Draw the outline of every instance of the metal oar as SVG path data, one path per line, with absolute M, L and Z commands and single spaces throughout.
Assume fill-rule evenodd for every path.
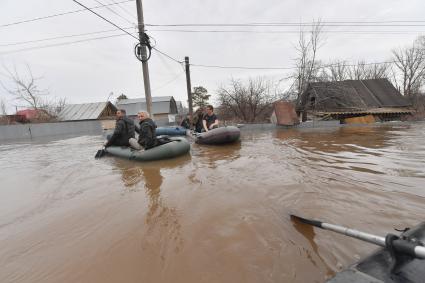
M 360 231 L 337 225 L 327 223 L 316 220 L 308 219 L 304 218 L 294 215 L 290 215 L 292 219 L 294 219 L 306 224 L 312 225 L 319 228 L 332 231 L 338 233 L 361 240 L 370 243 L 386 248 L 389 248 L 389 244 L 393 248 L 395 252 L 412 256 L 413 257 L 421 259 L 425 259 L 425 247 L 419 243 L 399 238 L 394 239 L 394 235 L 389 234 L 385 237 L 378 236 L 364 232 Z

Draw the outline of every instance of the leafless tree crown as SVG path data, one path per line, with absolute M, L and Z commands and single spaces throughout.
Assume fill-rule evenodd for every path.
M 276 94 L 272 90 L 272 83 L 262 78 L 258 78 L 254 79 L 250 79 L 245 83 L 240 80 L 232 79 L 227 87 L 221 87 L 218 91 L 218 98 L 222 114 L 223 112 L 231 113 L 233 117 L 245 122 L 253 122 L 266 119 L 265 115 L 269 114 L 267 110 L 269 110 L 272 104 L 277 98 Z
M 29 65 L 26 65 L 26 74 L 17 72 L 16 66 L 12 70 L 3 65 L 3 67 L 12 83 L 13 87 L 6 87 L 1 81 L 0 83 L 4 90 L 10 94 L 15 100 L 27 107 L 37 110 L 43 110 L 52 118 L 56 117 L 63 108 L 66 102 L 65 98 L 53 99 L 48 97 L 49 93 L 48 89 L 39 89 L 39 81 L 42 77 L 35 77 Z
M 410 46 L 403 48 L 393 49 L 392 52 L 394 60 L 394 65 L 393 72 L 394 80 L 404 95 L 409 96 L 413 96 L 419 93 L 421 88 L 425 85 L 425 37 L 421 36 Z

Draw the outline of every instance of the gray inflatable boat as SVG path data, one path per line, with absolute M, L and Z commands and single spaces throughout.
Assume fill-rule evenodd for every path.
M 425 259 L 422 259 L 391 252 L 388 248 L 382 248 L 361 260 L 350 267 L 336 274 L 334 278 L 330 279 L 328 283 L 385 283 L 421 283 L 425 282 Z M 407 240 L 407 246 L 409 243 L 416 243 L 422 246 L 425 242 L 425 222 L 420 224 L 402 233 L 399 238 Z
M 300 223 L 309 225 L 341 234 L 383 247 L 354 264 L 350 267 L 336 274 L 334 278 L 330 279 L 327 283 L 419 283 L 425 282 L 425 221 L 410 229 L 406 227 L 400 235 L 389 233 L 384 237 L 337 225 L 313 219 L 309 219 L 292 214 L 290 216 L 293 221 L 295 228 Z
M 190 149 L 190 144 L 185 138 L 181 137 L 170 137 L 171 142 L 146 150 L 141 151 L 133 149 L 129 147 L 111 146 L 105 149 L 106 152 L 111 155 L 131 160 L 144 161 L 151 161 L 155 160 L 168 159 L 183 155 L 188 153 Z
M 232 126 L 224 126 L 226 127 L 222 127 L 210 130 L 211 131 L 201 133 L 196 136 L 195 142 L 199 144 L 221 144 L 232 143 L 238 141 L 240 137 L 240 129 L 236 127 Z

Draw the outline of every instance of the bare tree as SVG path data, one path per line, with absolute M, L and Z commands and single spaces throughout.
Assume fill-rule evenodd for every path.
M 50 118 L 57 118 L 59 114 L 64 108 L 66 104 L 66 98 L 58 98 L 60 99 L 55 98 L 51 100 L 44 99 L 41 103 L 39 107 L 39 109 L 46 111 L 46 112 Z
M 348 75 L 349 79 L 355 80 L 376 79 L 384 78 L 388 78 L 388 75 L 389 65 L 384 63 L 378 64 L 368 64 L 364 61 L 359 61 L 356 65 L 352 66 L 348 69 Z
M 218 91 L 218 99 L 222 112 L 231 113 L 233 117 L 245 122 L 253 122 L 261 120 L 264 120 L 268 113 L 266 113 L 271 107 L 272 103 L 276 100 L 276 94 L 271 89 L 271 83 L 263 78 L 258 78 L 254 79 L 249 79 L 247 83 L 245 83 L 239 80 L 232 79 L 228 87 L 221 87 Z
M 349 72 L 348 67 L 346 61 L 343 61 L 337 60 L 327 66 L 327 68 L 324 68 L 323 73 L 326 80 L 331 81 L 342 81 L 348 79 L 348 76 Z
M 42 104 L 42 97 L 49 94 L 47 90 L 42 90 L 38 88 L 38 80 L 42 78 L 38 77 L 34 77 L 30 67 L 27 64 L 27 72 L 26 76 L 18 73 L 16 66 L 12 72 L 9 68 L 5 67 L 4 68 L 8 75 L 10 80 L 14 83 L 14 88 L 6 88 L 3 83 L 2 86 L 7 92 L 13 96 L 15 100 L 20 101 L 25 103 L 35 110 L 39 109 L 40 104 Z
M 389 78 L 389 76 L 390 64 L 386 63 L 382 63 L 378 64 L 374 64 L 368 65 L 368 69 L 367 67 L 368 72 L 367 79 L 374 79 Z
M 405 96 L 412 96 L 416 95 L 424 84 L 425 80 L 425 37 L 419 37 L 411 46 L 404 48 L 400 48 L 392 50 L 394 61 L 395 69 L 393 70 L 394 76 L 395 81 Z
M 43 118 L 55 118 L 63 108 L 66 101 L 64 98 L 50 98 L 48 89 L 41 89 L 37 86 L 41 77 L 35 77 L 29 65 L 26 65 L 26 74 L 19 73 L 15 67 L 11 70 L 5 66 L 3 66 L 8 75 L 9 79 L 12 83 L 13 87 L 6 87 L 1 81 L 0 84 L 16 101 L 23 102 L 27 106 L 35 110 L 43 110 Z
M 315 81 L 319 78 L 318 74 L 320 70 L 320 63 L 317 59 L 318 50 L 321 46 L 323 39 L 321 35 L 322 31 L 322 25 L 320 20 L 316 21 L 313 21 L 313 25 L 312 28 L 308 34 L 301 29 L 296 49 L 298 56 L 296 59 L 296 70 L 292 77 L 294 81 L 293 87 L 296 87 L 297 99 L 298 100 L 307 87 L 308 83 Z
M 326 81 L 332 81 L 355 80 L 377 79 L 384 78 L 389 78 L 389 64 L 385 63 L 375 64 L 368 64 L 364 61 L 360 61 L 355 65 L 350 65 L 345 61 L 337 60 L 332 63 L 323 67 L 323 79 Z

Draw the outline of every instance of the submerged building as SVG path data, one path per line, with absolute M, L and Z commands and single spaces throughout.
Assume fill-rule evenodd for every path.
M 310 83 L 305 91 L 298 100 L 296 107 L 297 114 L 302 117 L 302 121 L 306 121 L 314 117 L 318 117 L 327 120 L 339 120 L 343 123 L 368 123 L 378 121 L 382 121 L 403 119 L 404 116 L 410 115 L 415 111 L 411 109 L 412 105 L 408 99 L 401 95 L 399 91 L 386 79 L 372 79 L 368 80 L 352 80 L 328 82 L 320 82 Z

